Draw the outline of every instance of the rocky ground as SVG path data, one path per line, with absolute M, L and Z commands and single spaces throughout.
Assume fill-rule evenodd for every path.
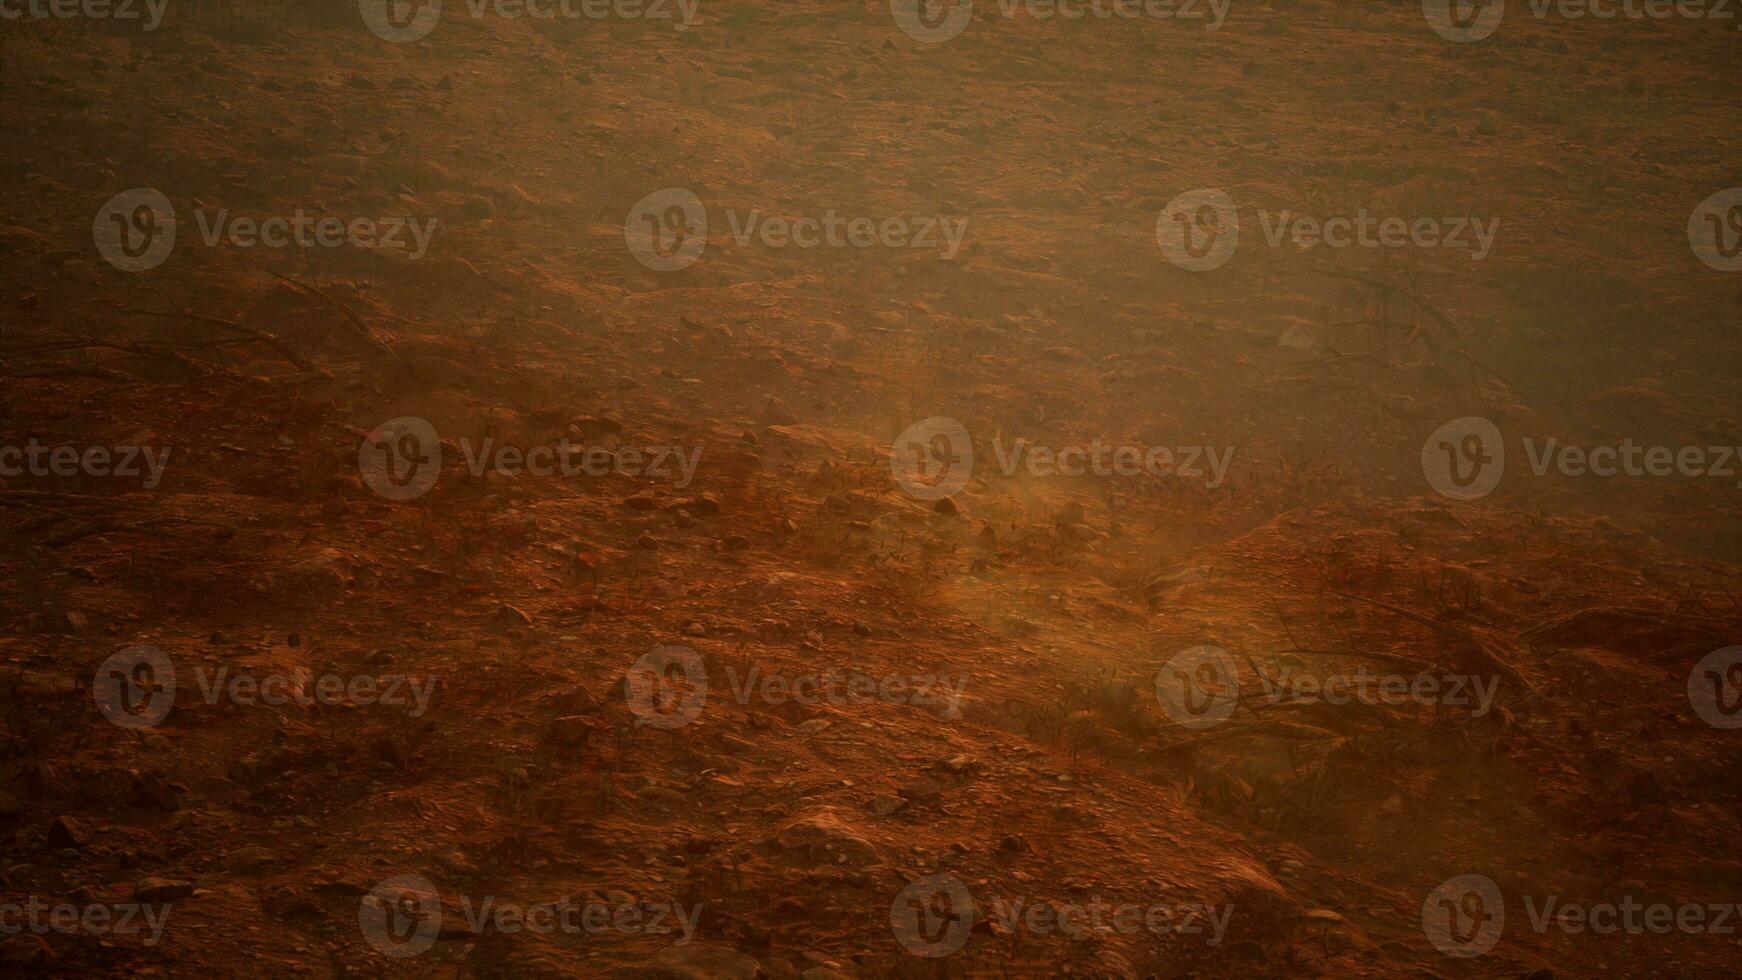
M 842 977 L 1043 976 L 1728 976 L 1742 961 L 1725 909 L 1742 900 L 1742 734 L 1723 727 L 1742 692 L 1738 478 L 1533 468 L 1535 445 L 1737 447 L 1740 282 L 1690 249 L 1688 214 L 1741 179 L 1733 22 L 1567 18 L 1517 10 L 1486 40 L 1447 42 L 1412 3 L 1233 2 L 1222 19 L 1047 17 L 981 0 L 956 38 L 926 42 L 898 2 L 702 2 L 692 17 L 515 17 L 455 3 L 421 40 L 389 41 L 340 12 L 171 2 L 160 26 L 79 17 L 1 20 L 0 445 L 19 450 L 1 488 L 0 965 L 58 975 Z M 1283 213 L 1497 221 L 1489 248 L 1305 248 L 1270 233 Z M 1167 246 L 1179 194 L 1215 187 L 1239 206 L 1238 251 L 1197 272 Z M 1488 494 L 1434 475 L 1444 425 L 1475 416 L 1497 427 L 1509 458 Z M 835 217 L 929 229 L 928 244 L 798 245 L 767 220 Z M 1052 472 L 1033 447 L 1167 448 L 1168 472 Z M 374 231 L 273 248 L 236 222 L 370 218 Z M 1603 907 L 1698 908 L 1699 927 L 1597 929 Z M 152 253 L 162 234 L 140 188 L 174 209 L 174 249 Z M 1330 697 L 1323 681 L 1370 677 L 1381 696 Z

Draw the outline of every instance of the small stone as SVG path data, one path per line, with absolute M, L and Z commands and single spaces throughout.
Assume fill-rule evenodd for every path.
M 798 734 L 810 735 L 820 733 L 831 725 L 830 720 L 820 718 L 808 720 L 794 727 Z
M 497 625 L 516 626 L 526 626 L 531 625 L 533 621 L 531 616 L 517 607 L 507 604 L 501 604 L 496 610 L 492 618 Z
M 551 739 L 559 745 L 573 748 L 583 746 L 593 735 L 601 730 L 599 725 L 591 719 L 580 715 L 568 715 L 554 719 L 549 730 Z
M 157 903 L 173 901 L 187 897 L 193 893 L 194 887 L 190 881 L 157 877 L 147 877 L 139 880 L 135 885 L 133 897 L 139 902 Z
M 24 967 L 40 963 L 47 949 L 45 941 L 35 936 L 15 936 L 0 943 L 0 964 L 9 967 Z
M 938 799 L 942 794 L 942 787 L 936 782 L 922 779 L 908 782 L 898 787 L 897 792 L 900 796 L 914 802 L 925 802 Z
M 624 978 L 659 978 L 663 980 L 755 980 L 766 975 L 757 960 L 737 951 L 696 941 L 691 941 L 666 947 L 639 965 L 619 970 L 616 976 Z
M 60 849 L 84 847 L 90 835 L 79 820 L 69 816 L 63 815 L 55 818 L 51 823 L 47 832 L 47 842 L 50 847 Z
M 763 424 L 771 426 L 785 426 L 797 424 L 799 420 L 797 415 L 789 405 L 779 398 L 771 396 L 765 406 L 761 418 Z
M 598 706 L 598 700 L 587 687 L 577 684 L 557 693 L 553 698 L 559 711 L 566 715 L 578 714 L 595 710 Z
M 224 862 L 225 867 L 233 871 L 244 872 L 258 871 L 277 861 L 277 856 L 269 849 L 260 845 L 241 848 L 226 855 Z
M 869 807 L 872 813 L 879 817 L 886 817 L 898 812 L 907 807 L 908 802 L 900 797 L 889 794 L 879 794 L 870 801 Z

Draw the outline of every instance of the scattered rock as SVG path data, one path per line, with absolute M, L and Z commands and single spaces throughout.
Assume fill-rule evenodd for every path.
M 943 786 L 933 780 L 925 779 L 920 779 L 907 782 L 898 787 L 897 791 L 900 796 L 914 802 L 927 802 L 939 799 L 943 792 Z
M 135 884 L 133 896 L 136 901 L 146 903 L 159 903 L 175 901 L 190 896 L 194 890 L 194 884 L 185 880 L 156 877 L 144 877 Z
M 796 425 L 800 420 L 791 407 L 780 398 L 771 396 L 765 406 L 760 419 L 764 425 L 777 425 L 781 426 Z
M 10 968 L 20 968 L 40 964 L 50 953 L 45 940 L 33 935 L 13 936 L 0 943 L 0 964 Z
M 591 737 L 604 730 L 599 724 L 590 718 L 579 715 L 568 715 L 559 717 L 553 720 L 549 729 L 550 738 L 558 744 L 566 747 L 573 748 L 584 746 Z
M 47 844 L 54 849 L 73 848 L 82 848 L 89 841 L 89 833 L 80 820 L 70 816 L 62 815 L 56 817 L 51 823 L 47 832 Z
M 224 860 L 224 866 L 230 870 L 243 873 L 258 871 L 277 861 L 277 857 L 270 849 L 260 846 L 249 846 L 229 853 Z
M 720 946 L 691 941 L 666 947 L 640 964 L 619 969 L 616 975 L 624 980 L 758 980 L 765 975 L 758 961 L 748 955 Z
M 870 801 L 869 808 L 873 814 L 879 817 L 886 817 L 894 814 L 906 808 L 909 804 L 906 800 L 892 794 L 879 794 Z
M 515 606 L 504 603 L 498 606 L 492 616 L 492 623 L 499 627 L 530 626 L 534 621 L 529 614 Z
M 552 696 L 558 710 L 567 715 L 586 713 L 598 709 L 599 701 L 586 686 L 576 684 L 561 691 Z

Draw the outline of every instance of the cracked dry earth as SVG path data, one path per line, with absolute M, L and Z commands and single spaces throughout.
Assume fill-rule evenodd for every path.
M 13 930 L 0 949 L 5 970 L 68 976 L 798 977 L 1733 976 L 1742 958 L 1730 934 L 1537 930 L 1531 902 L 1717 904 L 1742 900 L 1742 737 L 1706 722 L 1688 696 L 1696 663 L 1742 636 L 1735 480 L 1536 477 L 1521 450 L 1487 498 L 1448 499 L 1423 478 L 1422 443 L 1447 420 L 1482 415 L 1511 433 L 1585 444 L 1737 445 L 1738 281 L 1696 261 L 1683 218 L 1709 192 L 1738 184 L 1736 34 L 1713 23 L 1514 19 L 1480 45 L 1441 42 L 1412 3 L 1234 2 L 1223 24 L 1007 18 L 984 2 L 959 39 L 920 44 L 878 2 L 703 2 L 693 24 L 448 15 L 424 41 L 388 44 L 347 17 L 192 3 L 154 32 L 88 20 L 1 22 L 0 443 L 167 451 L 157 476 L 27 473 L 4 479 L 0 893 L 7 902 L 159 911 L 163 930 Z M 1238 255 L 1210 274 L 1177 268 L 1156 244 L 1157 214 L 1180 192 L 1208 186 L 1264 213 L 1478 215 L 1500 220 L 1491 253 L 1299 249 L 1246 220 Z M 216 216 L 409 216 L 428 247 L 247 248 L 201 233 Z M 833 214 L 965 228 L 957 247 L 780 247 L 737 233 L 748 219 Z M 147 272 L 117 270 L 92 240 L 103 202 L 138 186 L 161 191 L 178 213 L 174 256 Z M 1052 476 L 1001 466 L 1021 438 L 1036 446 L 1141 445 L 1211 452 L 1173 474 Z M 673 187 L 707 202 L 707 250 L 687 268 L 656 272 L 628 247 L 639 201 Z M 1479 956 L 1449 956 L 1425 925 L 1444 881 L 1485 875 L 1505 896 L 1505 934 Z M 901 433 L 937 417 L 971 432 L 972 479 L 941 502 L 903 482 Z M 1469 697 L 1332 700 L 1282 680 L 1364 673 L 1472 680 Z M 162 674 L 105 675 L 112 657 L 145 646 L 174 664 L 173 710 L 152 726 L 105 718 L 103 691 L 160 692 Z M 471 465 L 480 452 L 564 445 L 680 455 L 549 475 Z M 428 424 L 442 457 L 420 494 L 382 493 L 371 464 L 411 418 Z M 1167 700 L 1183 653 L 1225 650 L 1227 715 L 1202 726 Z

